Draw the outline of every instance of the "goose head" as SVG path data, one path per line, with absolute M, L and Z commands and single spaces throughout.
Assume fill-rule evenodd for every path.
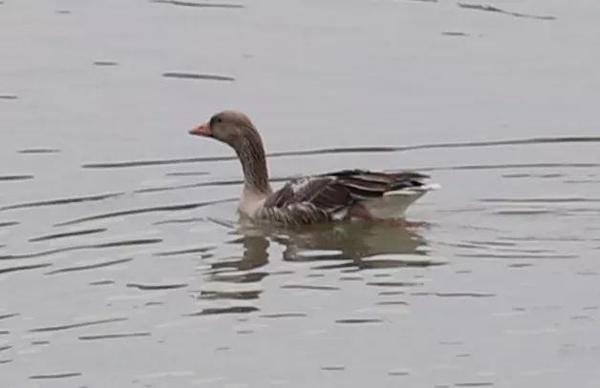
M 190 134 L 195 135 L 213 138 L 227 144 L 239 152 L 247 141 L 261 141 L 256 129 L 248 117 L 243 113 L 236 111 L 223 111 L 213 115 L 208 122 L 198 126 L 189 131 Z
M 253 123 L 245 114 L 235 111 L 223 111 L 212 116 L 209 121 L 190 130 L 189 134 L 213 138 L 222 142 L 232 147 L 236 152 L 242 165 L 245 179 L 245 187 L 253 191 L 263 194 L 270 193 L 271 189 L 268 180 L 268 173 L 264 148 L 261 138 Z

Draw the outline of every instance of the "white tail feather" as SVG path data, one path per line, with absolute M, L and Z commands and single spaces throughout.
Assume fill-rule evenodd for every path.
M 439 189 L 441 186 L 437 184 L 430 184 L 423 186 L 392 191 L 385 193 L 383 197 L 367 200 L 363 202 L 364 207 L 368 210 L 372 217 L 379 219 L 383 219 L 398 218 L 403 216 L 407 208 L 414 202 L 429 191 Z

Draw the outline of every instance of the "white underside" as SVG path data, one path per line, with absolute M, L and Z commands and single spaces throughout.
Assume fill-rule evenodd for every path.
M 390 219 L 402 217 L 405 213 L 406 209 L 414 202 L 429 191 L 434 190 L 439 188 L 440 185 L 432 184 L 416 188 L 399 190 L 386 193 L 385 195 L 379 198 L 369 200 L 362 202 L 363 205 L 373 218 L 382 219 Z

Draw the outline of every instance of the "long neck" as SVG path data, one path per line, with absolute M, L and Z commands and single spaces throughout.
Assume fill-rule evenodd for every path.
M 235 148 L 242 165 L 245 183 L 245 189 L 266 195 L 272 193 L 268 178 L 268 172 L 263 144 L 256 130 L 250 129 L 241 139 L 238 147 Z

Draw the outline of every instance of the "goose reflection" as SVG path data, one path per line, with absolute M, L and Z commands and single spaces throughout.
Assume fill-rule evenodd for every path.
M 239 236 L 229 243 L 241 245 L 241 256 L 213 263 L 212 269 L 217 272 L 224 270 L 248 271 L 265 266 L 274 254 L 281 255 L 283 260 L 291 262 L 314 262 L 318 264 L 317 269 L 353 268 L 357 270 L 375 268 L 390 268 L 406 266 L 424 266 L 433 264 L 427 256 L 427 245 L 418 228 L 408 227 L 404 224 L 380 221 L 381 222 L 362 222 L 338 224 L 328 224 L 290 228 L 283 230 L 266 226 L 243 224 L 233 233 Z M 267 275 L 262 272 L 252 272 L 253 276 L 247 275 L 238 281 L 251 281 L 248 276 L 255 279 Z
M 284 246 L 283 260 L 294 262 L 303 262 L 310 261 L 323 264 L 314 268 L 319 269 L 350 268 L 360 269 L 379 268 L 389 268 L 410 265 L 426 261 L 425 250 L 426 243 L 423 237 L 415 230 L 409 229 L 402 224 L 381 221 L 368 223 L 350 223 L 342 225 L 323 225 L 306 230 L 298 230 L 285 236 L 274 236 L 273 240 Z M 423 260 L 415 260 L 415 257 L 422 257 Z M 338 262 L 331 265 L 331 261 Z
M 228 246 L 238 253 L 228 257 L 216 257 L 209 263 L 210 267 L 205 273 L 207 280 L 198 296 L 200 299 L 237 301 L 258 299 L 264 290 L 260 281 L 269 275 L 292 274 L 294 270 L 292 263 L 284 272 L 273 272 L 265 268 L 268 262 L 282 259 L 290 263 L 307 262 L 314 263 L 313 270 L 324 271 L 331 270 L 354 271 L 415 266 L 421 267 L 442 264 L 429 258 L 426 240 L 420 234 L 425 228 L 407 227 L 403 224 L 379 221 L 353 223 L 305 226 L 281 230 L 270 227 L 242 223 L 229 234 L 237 236 L 228 242 Z

